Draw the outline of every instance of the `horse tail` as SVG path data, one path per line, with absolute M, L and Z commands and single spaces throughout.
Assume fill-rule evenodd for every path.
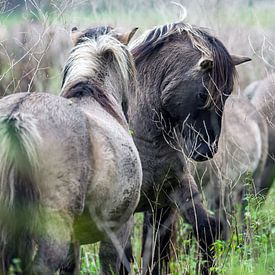
M 7 272 L 11 263 L 16 259 L 21 260 L 21 268 L 25 267 L 31 262 L 34 252 L 34 242 L 33 240 L 34 232 L 37 232 L 39 224 L 39 203 L 40 195 L 37 183 L 37 177 L 39 168 L 38 161 L 39 160 L 37 149 L 41 139 L 33 116 L 17 113 L 9 115 L 0 116 L 0 212 L 0 265 L 3 273 Z

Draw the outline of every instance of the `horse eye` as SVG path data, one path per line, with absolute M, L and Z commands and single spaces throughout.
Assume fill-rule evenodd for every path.
M 208 94 L 204 92 L 199 92 L 197 95 L 198 104 L 200 107 L 204 107 L 204 104 L 205 106 L 208 98 Z

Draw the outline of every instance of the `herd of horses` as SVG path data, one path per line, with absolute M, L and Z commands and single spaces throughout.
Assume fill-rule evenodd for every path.
M 80 274 L 80 245 L 101 241 L 99 254 L 102 274 L 127 274 L 131 272 L 132 252 L 130 238 L 133 225 L 133 213 L 144 212 L 142 260 L 142 274 L 165 274 L 169 272 L 170 249 L 179 213 L 192 227 L 193 233 L 197 240 L 201 258 L 197 267 L 198 274 L 209 274 L 215 263 L 213 245 L 217 239 L 227 239 L 231 232 L 231 216 L 237 204 L 243 205 L 247 195 L 265 196 L 274 181 L 275 137 L 275 77 L 271 76 L 250 86 L 243 92 L 233 89 L 237 74 L 234 67 L 251 59 L 229 54 L 222 42 L 202 28 L 179 22 L 153 28 L 137 39 L 132 40 L 137 28 L 127 33 L 120 33 L 110 27 L 97 27 L 84 30 L 72 29 L 73 47 L 64 68 L 60 96 L 37 92 L 17 93 L 1 98 L 0 106 L 0 274 L 7 274 L 14 259 L 20 259 L 21 274 Z M 248 173 L 252 175 L 254 185 L 249 187 L 245 183 Z M 202 193 L 207 204 L 202 202 Z

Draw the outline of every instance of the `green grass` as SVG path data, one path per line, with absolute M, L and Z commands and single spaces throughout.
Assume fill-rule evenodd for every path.
M 99 274 L 100 272 L 100 265 L 98 255 L 99 248 L 99 244 L 94 244 L 96 245 L 90 245 L 82 246 L 81 249 L 81 269 L 80 273 L 81 275 L 90 274 Z
M 3 25 L 9 28 L 13 26 L 18 24 L 19 23 L 23 20 L 23 18 L 22 14 L 14 13 L 8 15 L 4 14 L 0 14 L 0 25 Z
M 275 273 L 275 207 L 274 203 L 275 193 L 275 185 L 268 196 L 266 202 L 252 197 L 248 198 L 248 203 L 245 221 L 244 221 L 247 228 L 246 234 L 241 233 L 241 223 L 235 224 L 238 230 L 234 230 L 232 236 L 228 242 L 218 241 L 215 244 L 216 257 L 215 260 L 215 266 L 211 269 L 219 274 L 238 275 L 238 274 L 247 275 L 270 275 Z M 177 234 L 177 242 L 175 248 L 176 258 L 170 262 L 171 274 L 175 275 L 188 274 L 195 274 L 197 261 L 197 249 L 196 240 L 186 238 L 191 230 L 190 226 L 186 224 L 181 220 L 178 226 Z M 86 246 L 82 247 L 82 257 L 81 274 L 98 274 L 100 267 L 98 256 L 98 244 L 94 245 Z M 141 214 L 136 214 L 135 221 L 134 233 L 132 237 L 134 256 L 135 261 L 132 267 L 134 274 L 138 274 L 141 266 L 141 260 L 140 256 L 141 250 L 141 241 L 142 225 L 143 219 Z M 188 254 L 183 252 L 188 250 Z
M 149 26 L 153 26 L 170 22 L 172 22 L 177 18 L 174 14 L 170 13 L 165 13 L 166 12 L 160 9 L 158 12 L 151 10 L 140 10 L 137 12 L 125 12 L 121 13 L 120 11 L 107 11 L 101 12 L 94 14 L 90 14 L 83 12 L 68 12 L 63 14 L 58 17 L 54 14 L 50 14 L 42 18 L 30 14 L 26 15 L 18 14 L 13 14 L 8 17 L 4 15 L 0 15 L 0 23 L 8 28 L 8 29 L 19 24 L 24 21 L 25 22 L 36 22 L 34 21 L 46 22 L 49 26 L 49 24 L 54 25 L 54 24 L 84 26 L 105 25 L 131 27 L 138 27 L 142 31 L 146 30 Z

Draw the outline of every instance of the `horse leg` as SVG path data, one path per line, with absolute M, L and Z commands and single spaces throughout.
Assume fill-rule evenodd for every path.
M 231 195 L 232 191 L 230 188 L 230 183 L 227 183 L 226 180 L 221 177 L 218 172 L 211 174 L 208 184 L 200 187 L 201 192 L 203 192 L 207 202 L 207 208 L 215 213 L 216 220 L 218 223 L 219 228 L 218 229 L 217 234 L 218 239 L 227 240 L 229 236 L 229 232 L 228 215 L 230 215 L 230 208 L 232 204 L 231 201 Z M 203 178 L 199 180 L 202 184 Z
M 275 152 L 273 155 L 269 155 L 267 158 L 267 160 L 263 171 L 262 176 L 258 181 L 256 180 L 255 179 L 256 189 L 256 194 L 259 195 L 266 197 L 273 183 L 275 176 Z
M 39 274 L 54 274 L 58 269 L 62 267 L 66 260 L 68 255 L 71 241 L 72 227 L 72 218 L 64 214 L 56 213 L 47 213 L 43 219 L 44 221 L 40 227 L 39 236 L 37 237 L 38 249 L 36 254 L 32 265 L 28 274 L 38 275 Z
M 125 246 L 124 251 L 125 256 L 127 260 L 127 264 L 125 264 L 118 262 L 119 270 L 119 274 L 124 275 L 128 274 L 130 269 L 130 265 L 129 264 L 134 262 L 134 260 L 132 248 L 131 236 L 130 236 L 132 231 L 132 227 L 131 226 L 131 231 L 129 235 L 128 240 Z
M 68 255 L 64 265 L 60 268 L 60 275 L 78 275 L 80 271 L 80 246 L 78 242 L 75 242 L 70 244 L 70 247 Z
M 143 237 L 142 244 L 143 273 L 158 274 L 165 274 L 169 273 L 169 263 L 171 256 L 171 246 L 173 234 L 175 232 L 176 210 L 169 207 L 160 209 L 156 209 L 153 213 L 148 211 L 144 213 Z
M 211 249 L 213 244 L 217 237 L 217 231 L 218 227 L 215 218 L 208 215 L 206 210 L 201 201 L 199 192 L 198 191 L 196 183 L 191 175 L 187 175 L 182 178 L 181 186 L 177 189 L 175 189 L 171 195 L 171 199 L 176 205 L 179 209 L 180 213 L 187 222 L 192 225 L 194 234 L 197 238 L 203 260 L 205 264 L 201 266 L 200 274 L 209 274 L 209 268 L 213 266 L 213 252 Z
M 101 274 L 126 274 L 130 273 L 130 262 L 133 261 L 130 237 L 133 225 L 133 216 L 128 221 L 128 222 L 124 224 L 112 238 L 107 238 L 100 243 L 100 248 L 99 255 L 101 266 Z
M 144 213 L 143 229 L 142 244 L 142 274 L 146 274 L 147 273 L 147 269 L 150 270 L 150 266 L 151 260 L 153 257 L 153 246 L 154 240 L 153 242 L 154 232 L 153 228 L 154 222 L 154 216 L 152 212 L 147 211 L 145 212 Z

